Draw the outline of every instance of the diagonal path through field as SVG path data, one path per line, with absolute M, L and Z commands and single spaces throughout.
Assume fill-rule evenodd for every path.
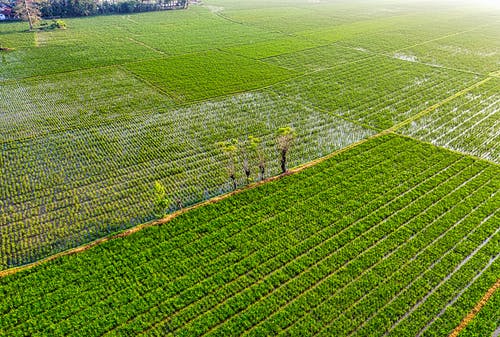
M 462 96 L 476 88 L 477 88 L 490 81 L 493 77 L 488 77 L 483 79 L 460 91 L 431 106 L 422 111 L 399 123 L 384 131 L 385 132 L 395 132 L 399 129 L 424 116 L 458 97 Z
M 170 55 L 166 53 L 143 42 L 138 40 L 131 37 L 127 37 L 127 39 L 135 43 L 148 49 L 156 52 L 164 56 L 168 56 Z
M 500 289 L 500 277 L 485 294 L 469 313 L 452 332 L 448 337 L 457 337 L 467 326 L 475 317 L 488 301 L 494 293 Z
M 383 258 L 376 262 L 376 263 L 365 269 L 358 275 L 355 278 L 344 284 L 328 297 L 328 299 L 338 295 L 346 289 L 355 285 L 360 280 L 377 268 L 380 264 L 387 264 L 390 258 L 401 250 L 401 252 L 406 245 L 410 245 L 415 240 L 417 233 L 414 233 L 401 244 L 394 246 L 393 250 L 383 255 Z M 418 232 L 418 235 L 422 234 L 436 222 L 437 222 L 444 217 L 460 204 L 459 203 L 450 208 L 444 213 L 441 214 Z M 411 224 L 416 218 L 412 218 L 399 229 L 392 233 L 388 237 L 400 235 L 400 233 L 411 228 Z M 300 295 L 300 297 L 305 296 L 307 297 L 308 292 L 322 286 L 323 280 L 319 283 L 315 284 Z M 312 304 L 309 309 L 304 312 L 304 315 L 309 315 L 317 306 Z M 289 302 L 278 310 L 283 310 L 290 305 L 294 305 L 294 302 L 297 303 L 297 299 Z M 405 263 L 401 268 L 412 262 L 416 257 L 415 255 Z M 286 333 L 291 327 L 299 322 L 299 320 L 292 325 L 290 325 L 282 331 Z M 447 229 L 443 235 L 459 224 L 460 223 L 455 223 L 452 227 Z M 372 291 L 369 291 L 357 301 L 360 301 Z M 274 314 L 279 313 L 276 311 L 267 319 L 272 319 Z M 471 194 L 460 202 L 463 202 L 472 196 Z M 257 324 L 254 328 L 255 328 L 265 322 L 263 321 Z M 434 244 L 433 240 L 425 249 Z M 452 193 L 461 187 L 458 186 Z M 489 182 L 487 182 L 482 185 L 483 186 Z M 333 276 L 333 274 L 329 276 L 329 278 Z M 247 330 L 247 333 L 252 330 Z M 476 209 L 480 207 L 479 204 Z M 365 254 L 365 250 L 362 254 Z M 322 303 L 318 303 L 319 306 Z M 304 318 L 300 319 L 304 321 Z M 434 240 L 440 239 L 438 238 Z
M 456 273 L 475 255 L 487 244 L 500 232 L 500 228 L 496 228 L 498 229 L 490 236 L 474 249 L 474 251 L 467 256 L 447 275 L 434 287 L 422 298 L 413 306 L 401 317 L 385 332 L 384 336 L 388 335 L 404 320 L 408 317 L 415 311 L 433 294 L 444 284 Z M 488 265 L 491 265 L 500 255 L 498 253 L 493 259 L 488 262 Z M 491 216 L 485 219 L 485 221 L 493 216 L 493 213 Z
M 297 275 L 293 278 L 288 279 L 286 282 L 274 288 L 271 292 L 260 298 L 259 303 L 263 301 L 268 301 L 269 296 L 275 297 L 279 294 L 285 292 L 285 294 L 289 284 L 294 284 L 292 283 L 297 282 L 293 280 L 301 275 L 305 275 L 310 274 L 312 270 L 316 269 L 316 267 L 324 263 L 322 262 L 329 260 L 335 255 L 341 254 L 337 251 L 336 251 L 329 254 L 325 257 L 321 259 L 316 261 L 313 265 L 303 270 Z M 428 191 L 424 194 L 413 200 L 408 204 L 402 204 L 397 207 L 403 207 L 390 215 L 382 221 L 374 225 L 368 229 L 362 236 L 355 239 L 354 241 L 364 242 L 363 240 L 369 241 L 370 236 L 367 234 L 373 231 L 377 234 L 377 231 L 381 231 L 384 226 L 384 224 L 394 217 L 397 218 L 399 213 L 403 212 L 410 207 L 416 203 L 424 197 L 429 195 L 429 193 L 441 185 L 436 185 L 432 189 Z M 397 204 L 400 199 L 405 197 L 406 194 L 411 193 L 419 186 L 425 182 L 421 182 L 421 183 L 413 187 L 409 190 L 402 194 L 398 197 L 391 201 L 383 207 L 385 209 L 390 204 L 392 205 L 393 203 Z M 387 238 L 383 238 L 368 246 L 358 257 L 358 258 L 362 256 L 376 246 L 381 242 L 382 242 Z M 212 327 L 209 331 L 215 330 L 217 327 L 226 322 L 227 321 L 221 321 L 216 326 Z M 363 217 L 352 224 L 353 225 L 365 222 Z M 449 173 L 455 176 L 461 172 L 461 170 L 465 170 L 465 167 L 462 167 L 459 172 Z M 359 251 L 360 247 L 354 243 L 349 245 L 352 249 L 352 246 L 356 247 Z M 245 307 L 244 311 L 248 311 L 250 309 Z M 342 249 L 347 249 L 345 245 Z M 273 302 L 270 298 L 269 301 Z M 445 179 L 442 176 L 441 179 Z M 441 184 L 444 182 L 441 180 Z M 447 171 L 449 167 L 445 170 Z M 231 317 L 227 318 L 230 319 Z

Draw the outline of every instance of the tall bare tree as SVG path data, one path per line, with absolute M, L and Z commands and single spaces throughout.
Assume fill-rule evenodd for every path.
M 252 150 L 257 160 L 258 164 L 260 179 L 261 180 L 263 180 L 265 175 L 266 159 L 265 157 L 264 150 L 261 139 L 253 136 L 249 136 L 250 147 Z
M 238 144 L 237 140 L 230 140 L 232 141 L 222 142 L 218 143 L 218 144 L 222 150 L 226 157 L 226 169 L 229 176 L 232 181 L 233 186 L 233 190 L 236 190 L 237 186 L 236 177 L 236 159 L 238 148 Z
M 14 12 L 20 19 L 24 21 L 28 21 L 30 30 L 33 30 L 34 26 L 41 20 L 41 14 L 37 3 L 32 0 L 17 0 L 16 6 L 14 8 Z
M 296 134 L 293 128 L 289 127 L 283 127 L 278 129 L 278 134 L 277 141 L 278 149 L 280 150 L 281 160 L 281 167 L 282 173 L 286 173 L 287 169 L 287 154 L 294 141 Z

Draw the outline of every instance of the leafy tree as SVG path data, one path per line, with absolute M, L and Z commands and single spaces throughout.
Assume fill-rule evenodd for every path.
M 286 167 L 287 161 L 287 154 L 294 141 L 296 134 L 293 128 L 289 127 L 283 127 L 278 129 L 277 145 L 281 155 L 281 167 L 282 173 L 286 173 L 287 169 Z
M 165 188 L 161 182 L 157 181 L 156 181 L 154 185 L 154 203 L 155 207 L 154 210 L 154 214 L 159 218 L 163 217 L 166 213 L 167 208 L 169 205 L 169 201 L 167 195 L 166 197 L 166 192 Z
M 243 169 L 246 177 L 246 182 L 248 185 L 250 181 L 251 169 L 251 164 L 253 152 L 250 136 L 248 139 L 243 141 L 240 146 L 240 154 L 242 162 Z
M 236 190 L 237 185 L 236 180 L 236 159 L 238 148 L 238 144 L 237 140 L 231 140 L 226 142 L 219 142 L 218 144 L 221 148 L 226 157 L 226 169 L 229 176 L 232 181 L 233 186 L 233 190 Z
M 41 17 L 40 11 L 37 4 L 32 0 L 17 0 L 16 6 L 14 8 L 14 12 L 20 19 L 24 21 L 28 21 L 30 30 L 33 30 L 34 25 L 40 21 Z
M 260 180 L 263 180 L 265 175 L 265 170 L 266 162 L 263 148 L 261 139 L 258 138 L 253 136 L 249 136 L 248 140 L 249 138 L 250 147 L 252 151 L 255 155 L 257 159 L 258 163 L 259 172 L 260 176 Z

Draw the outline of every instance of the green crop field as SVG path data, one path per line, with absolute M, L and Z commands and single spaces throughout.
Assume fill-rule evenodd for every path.
M 492 331 L 497 332 L 499 331 L 500 323 L 500 292 L 497 287 L 497 289 L 492 296 L 474 319 L 459 335 L 460 337 L 475 336 L 485 336 L 492 335 Z
M 191 211 L 162 226 L 149 228 L 125 238 L 111 241 L 77 255 L 67 256 L 26 271 L 0 279 L 2 333 L 6 335 L 37 334 L 55 336 L 70 334 L 74 336 L 167 335 L 186 336 L 209 335 L 287 335 L 364 336 L 385 333 L 392 336 L 437 335 L 451 331 L 500 273 L 500 217 L 498 213 L 500 170 L 497 165 L 460 155 L 409 139 L 391 135 L 371 140 L 303 172 L 234 196 L 218 203 Z
M 465 95 L 450 102 L 402 129 L 403 133 L 434 144 L 485 158 L 497 163 L 500 163 L 500 138 L 499 125 L 500 121 L 498 111 L 500 104 L 500 79 L 494 79 L 471 91 Z
M 452 332 L 500 276 L 499 254 L 500 126 L 500 7 L 492 1 L 366 0 L 209 0 L 190 4 L 188 9 L 64 19 L 68 29 L 29 30 L 26 22 L 0 22 L 0 336 L 48 335 L 204 335 L 443 336 Z M 215 204 L 195 208 L 166 223 L 99 245 L 85 252 L 44 262 L 57 254 L 133 228 L 248 185 L 252 187 Z M 498 328 L 498 290 L 459 336 L 479 335 L 489 337 Z M 273 179 L 282 173 L 278 129 L 289 127 L 294 130 L 293 143 L 288 152 L 286 166 L 297 174 Z M 164 208 L 159 213 L 155 185 L 165 188 Z

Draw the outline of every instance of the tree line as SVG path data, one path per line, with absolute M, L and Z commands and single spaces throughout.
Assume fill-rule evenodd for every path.
M 144 0 L 106 1 L 84 0 L 17 0 L 12 10 L 12 19 L 18 19 L 29 22 L 30 30 L 33 30 L 35 25 L 43 18 L 56 18 L 77 17 L 101 15 L 133 13 L 174 9 L 187 9 L 190 0 L 157 0 L 153 2 Z
M 153 2 L 148 2 L 137 0 L 115 1 L 107 1 L 97 2 L 93 0 L 45 0 L 40 3 L 40 10 L 42 17 L 75 17 L 114 14 L 134 13 L 152 11 L 157 11 L 169 9 L 176 9 L 187 8 L 188 4 L 188 0 L 169 1 L 164 0 L 160 0 Z
M 221 150 L 224 155 L 224 159 L 221 163 L 224 165 L 233 190 L 236 190 L 238 185 L 236 178 L 239 165 L 246 177 L 246 185 L 250 184 L 250 179 L 254 165 L 258 170 L 258 180 L 264 180 L 266 172 L 266 157 L 264 153 L 264 146 L 260 138 L 250 136 L 242 141 L 234 139 L 217 143 L 216 146 Z M 278 129 L 276 135 L 276 145 L 279 152 L 281 173 L 284 174 L 288 171 L 287 165 L 288 153 L 296 138 L 296 134 L 293 128 L 286 126 Z M 171 205 L 174 204 L 177 209 L 183 209 L 183 201 L 179 199 L 171 200 L 168 196 L 165 188 L 160 181 L 156 181 L 154 185 L 154 213 L 156 217 L 160 218 L 166 215 Z

